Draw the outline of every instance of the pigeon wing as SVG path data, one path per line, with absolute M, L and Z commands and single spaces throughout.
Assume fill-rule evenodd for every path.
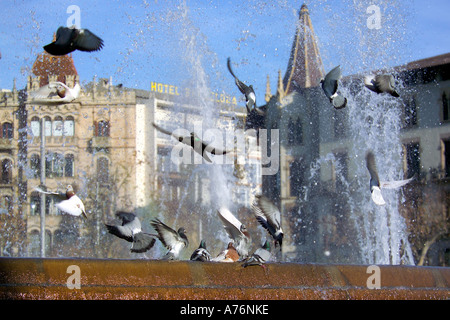
M 171 250 L 181 241 L 182 241 L 176 231 L 165 224 L 158 219 L 154 219 L 150 224 L 154 227 L 158 234 L 158 237 L 165 247 Z
M 131 247 L 131 252 L 138 253 L 142 253 L 147 251 L 153 247 L 156 240 L 156 239 L 147 234 L 143 233 L 136 233 L 134 237 L 133 242 L 132 249 Z
M 381 190 L 379 187 L 375 187 L 372 189 L 371 196 L 371 197 L 375 204 L 382 206 L 386 204 L 381 192 Z
M 68 214 L 75 216 L 79 216 L 84 213 L 83 212 L 84 207 L 85 206 L 81 207 L 80 202 L 81 200 L 76 196 L 72 196 L 70 199 L 64 200 L 56 204 L 56 207 L 61 211 Z
M 73 29 L 71 28 L 60 26 L 56 33 L 56 40 L 53 42 L 43 47 L 45 51 L 52 55 L 58 56 L 67 54 L 75 50 L 71 45 L 73 33 Z
M 89 52 L 96 51 L 100 50 L 103 46 L 103 40 L 87 29 L 79 29 L 81 30 L 77 30 L 75 39 L 74 40 L 74 44 L 76 49 L 82 51 Z
M 281 214 L 278 208 L 267 198 L 263 196 L 256 196 L 256 200 L 253 206 L 253 210 L 256 217 L 259 223 L 273 235 L 275 234 L 276 230 L 281 229 Z
M 118 237 L 127 241 L 131 242 L 133 241 L 131 229 L 127 226 L 113 225 L 105 224 L 105 225 L 109 232 L 110 233 Z
M 35 99 L 49 98 L 53 96 L 57 95 L 58 87 L 58 86 L 62 86 L 62 82 L 50 82 L 50 83 L 39 88 L 38 90 L 30 92 L 30 95 Z
M 240 231 L 242 223 L 226 208 L 225 207 L 221 207 L 218 211 L 218 215 L 224 226 L 224 227 L 230 238 L 237 242 L 240 237 L 244 237 L 243 233 Z
M 368 152 L 366 155 L 366 165 L 372 179 L 376 185 L 380 185 L 378 174 L 375 161 L 375 157 L 373 153 L 372 152 Z
M 135 220 L 139 221 L 138 220 L 138 219 L 134 213 L 122 211 L 118 211 L 116 214 L 116 216 L 122 220 L 122 225 L 124 225 L 130 223 Z
M 231 61 L 229 57 L 227 60 L 227 65 L 228 69 L 231 74 L 235 79 L 235 82 L 238 88 L 242 94 L 246 94 L 246 89 L 247 91 L 248 86 L 246 86 L 243 82 L 238 79 L 232 70 L 231 65 Z
M 397 189 L 405 185 L 414 179 L 415 178 L 409 178 L 409 179 L 394 181 L 384 181 L 380 182 L 380 185 L 382 189 Z
M 329 98 L 336 93 L 338 86 L 338 81 L 341 77 L 341 73 L 340 66 L 337 66 L 328 73 L 325 77 L 323 82 L 322 87 L 327 97 Z
M 39 187 L 35 187 L 35 190 L 41 193 L 45 193 L 43 194 L 49 195 L 54 198 L 58 201 L 66 200 L 67 198 L 66 194 L 61 192 L 53 192 L 45 191 Z

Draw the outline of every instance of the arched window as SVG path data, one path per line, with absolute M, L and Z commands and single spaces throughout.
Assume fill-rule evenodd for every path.
M 68 116 L 64 121 L 64 136 L 74 136 L 74 119 L 72 116 Z
M 74 175 L 74 155 L 72 154 L 68 154 L 65 156 L 64 163 L 64 176 L 67 177 L 73 177 Z
M 13 126 L 11 123 L 7 122 L 6 122 L 2 124 L 1 137 L 5 139 L 13 139 Z
M 60 116 L 56 116 L 52 124 L 52 135 L 55 136 L 62 136 L 63 134 L 63 118 Z
M 51 118 L 47 116 L 46 118 L 45 116 L 44 130 L 45 136 L 51 136 L 52 132 L 52 123 Z
M 46 173 L 46 177 L 62 177 L 64 172 L 64 158 L 61 154 L 57 153 L 47 153 L 45 161 L 46 161 L 45 168 Z
M 104 185 L 108 183 L 109 179 L 109 160 L 105 157 L 99 157 L 97 161 L 97 181 L 98 181 L 100 185 Z
M 0 214 L 4 213 L 7 214 L 12 213 L 13 205 L 12 201 L 12 197 L 10 195 L 6 195 L 0 198 Z
M 3 159 L 1 162 L 2 173 L 1 178 L 1 183 L 4 184 L 11 184 L 12 182 L 12 161 L 8 159 Z
M 39 178 L 41 170 L 40 169 L 40 156 L 36 154 L 32 154 L 30 158 L 30 168 L 32 175 L 33 178 Z
M 35 215 L 40 215 L 40 208 L 41 198 L 39 193 L 37 192 L 32 192 L 31 196 L 30 197 L 30 215 L 34 216 Z
M 110 133 L 110 126 L 108 121 L 107 121 L 101 120 L 103 121 L 96 122 L 95 125 L 95 135 L 98 137 L 109 137 Z
M 288 126 L 287 139 L 288 145 L 295 145 L 302 144 L 303 142 L 303 134 L 302 123 L 299 117 L 295 122 L 294 119 L 290 118 L 289 121 Z
M 41 126 L 40 119 L 37 117 L 33 117 L 31 120 L 31 131 L 33 136 L 35 137 L 39 137 L 40 135 Z

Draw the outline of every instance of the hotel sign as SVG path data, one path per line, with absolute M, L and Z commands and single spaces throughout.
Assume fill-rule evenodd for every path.
M 156 82 L 151 81 L 151 92 L 155 92 L 165 94 L 177 96 L 183 96 L 188 97 L 192 95 L 190 90 L 187 88 L 183 89 L 173 85 Z M 219 103 L 230 104 L 237 105 L 237 100 L 235 96 L 231 96 L 224 93 L 210 92 L 210 100 Z

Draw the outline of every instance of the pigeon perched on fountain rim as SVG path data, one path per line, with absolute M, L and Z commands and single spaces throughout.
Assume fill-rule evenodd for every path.
M 88 52 L 99 51 L 103 46 L 103 40 L 87 29 L 79 29 L 74 26 L 70 27 L 66 27 L 60 26 L 57 31 L 55 40 L 49 44 L 43 47 L 45 51 L 52 55 L 56 56 L 65 55 L 72 52 L 76 50 Z
M 238 261 L 240 258 L 240 256 L 236 248 L 234 247 L 233 242 L 229 242 L 227 246 L 227 248 L 220 252 L 218 256 L 210 260 L 214 262 L 230 263 Z
M 120 238 L 132 243 L 131 252 L 142 253 L 147 251 L 152 248 L 156 240 L 151 234 L 146 233 L 142 232 L 141 223 L 139 219 L 134 213 L 122 211 L 117 211 L 116 215 L 121 221 L 121 225 L 109 224 L 104 224 L 108 230 L 108 232 Z
M 210 254 L 206 247 L 206 243 L 205 240 L 202 239 L 199 246 L 192 254 L 190 258 L 191 261 L 200 261 L 204 262 L 209 261 L 212 259 Z
M 259 266 L 263 266 L 264 263 L 269 262 L 272 258 L 272 254 L 270 251 L 270 243 L 267 239 L 261 247 L 256 250 L 252 255 L 243 261 L 242 266 L 243 267 L 259 265 Z
M 162 222 L 162 221 L 156 218 L 149 223 L 154 227 L 158 234 L 157 237 L 165 247 L 169 250 L 163 259 L 169 260 L 178 259 L 181 252 L 184 249 L 190 244 L 185 234 L 186 230 L 182 226 L 176 231 Z

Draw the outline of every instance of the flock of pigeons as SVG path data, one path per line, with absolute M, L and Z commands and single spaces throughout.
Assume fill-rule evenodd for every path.
M 158 219 L 153 219 L 150 224 L 157 231 L 156 235 L 143 232 L 140 220 L 134 213 L 120 211 L 115 214 L 118 220 L 104 225 L 109 233 L 131 243 L 131 252 L 142 253 L 151 249 L 154 245 L 157 238 L 168 250 L 163 259 L 179 259 L 181 253 L 189 244 L 185 229 L 181 227 L 176 231 Z M 192 254 L 190 260 L 199 261 L 233 262 L 241 261 L 243 267 L 254 265 L 262 265 L 273 258 L 270 241 L 266 240 L 264 244 L 250 255 L 252 241 L 245 225 L 240 222 L 226 207 L 221 207 L 218 211 L 218 215 L 230 239 L 227 248 L 214 258 L 207 249 L 205 240 L 201 240 L 199 247 Z M 103 46 L 103 40 L 87 29 L 79 29 L 72 27 L 59 27 L 54 41 L 43 48 L 52 55 L 65 55 L 76 50 L 90 52 L 100 50 Z M 266 197 L 257 195 L 252 206 L 255 217 L 262 227 L 265 228 L 274 241 L 274 247 L 281 247 L 284 234 L 281 227 L 281 219 L 280 210 Z M 72 88 L 60 82 L 52 82 L 31 93 L 34 104 L 58 104 L 69 103 L 78 97 L 80 92 L 79 83 Z M 49 192 L 38 187 L 35 190 L 53 197 L 59 210 L 70 215 L 87 217 L 84 205 L 80 198 L 75 194 L 73 187 L 69 185 L 65 192 Z M 370 175 L 370 189 L 373 201 L 378 205 L 385 205 L 381 192 L 381 188 L 399 188 L 412 180 L 412 178 L 400 181 L 384 182 L 379 180 L 374 154 L 370 150 L 366 156 L 366 165 Z M 266 114 L 266 106 L 256 107 L 256 96 L 252 85 L 246 86 L 232 71 L 230 57 L 227 62 L 228 70 L 234 78 L 237 87 L 245 97 L 248 117 L 254 125 L 263 124 Z M 203 141 L 193 132 L 188 136 L 183 136 L 164 129 L 152 123 L 156 129 L 191 147 L 207 161 L 212 162 L 206 152 L 216 155 L 224 155 L 230 152 L 212 147 Z M 340 65 L 329 72 L 321 82 L 322 89 L 334 108 L 341 109 L 347 105 L 347 99 L 338 93 L 338 83 L 341 77 Z M 395 97 L 399 97 L 395 87 L 395 80 L 393 76 L 388 74 L 366 76 L 364 80 L 365 87 L 377 93 L 387 93 Z

